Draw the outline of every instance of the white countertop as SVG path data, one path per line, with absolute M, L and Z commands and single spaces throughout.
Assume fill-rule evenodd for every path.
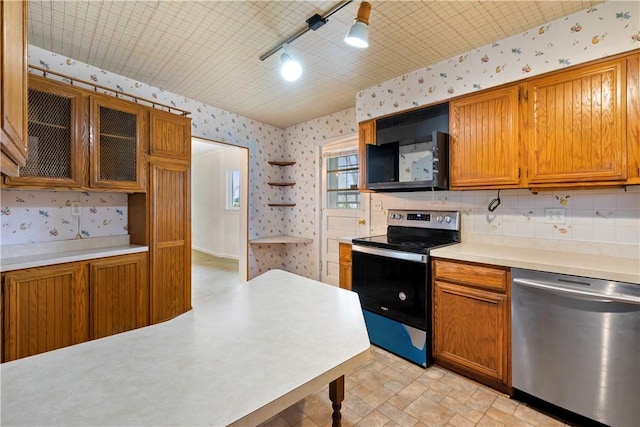
M 45 266 L 107 257 L 135 253 L 148 252 L 148 246 L 130 244 L 128 235 L 100 238 L 80 239 L 57 242 L 38 243 L 1 246 L 0 272 L 5 272 L 28 268 Z
M 429 251 L 432 257 L 442 258 L 535 270 L 618 281 L 640 284 L 640 259 L 608 256 L 595 254 L 585 254 L 572 252 L 507 246 L 502 246 L 465 242 L 458 244 L 436 249 Z
M 369 342 L 357 294 L 279 270 L 272 270 L 197 306 L 193 310 L 167 322 L 10 362 L 0 365 L 2 396 L 1 425 L 207 425 L 222 426 L 237 422 L 242 425 L 256 425 L 361 364 L 368 356 Z M 332 419 L 328 412 L 327 423 Z

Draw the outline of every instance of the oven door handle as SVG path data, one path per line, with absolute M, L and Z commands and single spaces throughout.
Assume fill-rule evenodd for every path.
M 391 258 L 426 264 L 427 262 L 428 256 L 424 254 L 419 254 L 407 252 L 397 251 L 386 249 L 381 249 L 372 247 L 364 246 L 352 245 L 352 251 L 381 256 Z

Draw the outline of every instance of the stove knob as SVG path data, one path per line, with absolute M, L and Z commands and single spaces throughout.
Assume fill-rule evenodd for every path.
M 444 219 L 446 223 L 451 223 L 452 219 L 451 217 L 447 215 Z
M 392 219 L 396 219 L 396 215 L 397 214 L 393 213 L 391 215 L 390 213 L 390 218 Z
M 397 218 L 398 220 L 402 219 L 403 215 L 402 217 L 402 214 L 397 214 Z
M 443 216 L 437 216 L 436 220 L 439 222 L 443 222 L 444 219 Z

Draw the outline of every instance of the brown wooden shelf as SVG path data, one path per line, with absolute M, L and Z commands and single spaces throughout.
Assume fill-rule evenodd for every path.
M 295 185 L 295 182 L 269 182 L 268 185 L 273 186 L 291 186 Z
M 44 126 L 53 128 L 67 130 L 71 128 L 68 126 L 61 125 L 45 122 L 43 122 L 35 120 L 29 120 L 28 124 L 32 124 Z
M 268 206 L 273 207 L 292 207 L 297 205 L 294 203 L 269 203 Z
M 293 161 L 269 161 L 267 162 L 271 165 L 280 166 L 288 166 L 293 165 L 297 162 Z

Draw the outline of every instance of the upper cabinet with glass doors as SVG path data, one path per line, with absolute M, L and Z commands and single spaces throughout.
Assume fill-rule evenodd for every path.
M 63 83 L 32 75 L 29 78 L 28 103 L 28 154 L 26 165 L 20 168 L 18 177 L 5 177 L 5 183 L 7 187 L 50 188 L 66 188 L 72 190 L 95 189 L 109 191 L 132 192 L 145 192 L 148 128 L 148 108 L 134 103 L 95 93 Z
M 6 184 L 40 187 L 65 187 L 72 188 L 81 187 L 85 184 L 88 137 L 86 121 L 87 99 L 84 93 L 68 85 L 62 85 L 39 77 L 29 76 L 28 103 L 28 154 L 26 165 L 20 168 L 18 177 L 6 178 Z
M 106 96 L 91 96 L 91 130 L 90 151 L 91 155 L 90 186 L 94 188 L 116 189 L 120 190 L 145 191 L 145 171 L 143 166 L 147 147 L 147 117 L 148 113 L 145 108 L 136 104 Z

